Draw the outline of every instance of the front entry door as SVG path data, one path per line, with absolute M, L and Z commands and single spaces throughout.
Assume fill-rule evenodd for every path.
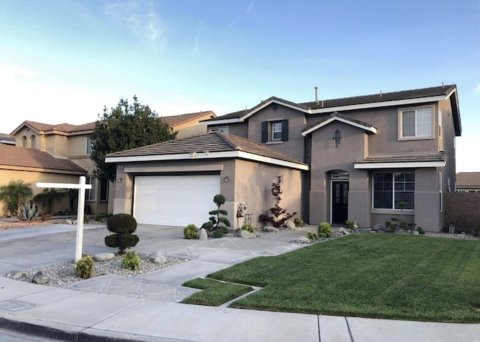
M 344 224 L 348 217 L 348 195 L 349 181 L 332 181 L 332 224 Z

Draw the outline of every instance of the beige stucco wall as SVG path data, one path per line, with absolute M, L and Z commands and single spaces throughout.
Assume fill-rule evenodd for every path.
M 69 157 L 76 156 L 85 156 L 86 154 L 87 143 L 87 139 L 89 135 L 78 135 L 76 136 L 69 136 L 68 139 L 68 155 Z
M 300 215 L 302 211 L 302 189 L 301 178 L 302 172 L 298 170 L 290 169 L 273 165 L 265 164 L 242 160 L 235 160 L 235 199 L 234 208 L 235 214 L 233 222 L 234 228 L 239 228 L 244 222 L 243 218 L 237 219 L 236 214 L 236 209 L 239 203 L 247 203 L 247 208 L 246 213 L 252 214 L 252 223 L 258 226 L 258 218 L 260 214 L 266 213 L 268 209 L 272 207 L 274 203 L 274 199 L 271 193 L 271 186 L 276 180 L 277 175 L 282 177 L 282 188 L 283 192 L 280 206 L 286 209 L 288 213 L 296 212 Z
M 72 183 L 78 183 L 79 179 L 79 176 L 40 172 L 34 172 L 14 170 L 10 170 L 0 169 L 0 186 L 7 185 L 11 181 L 22 180 L 25 182 L 29 183 L 34 195 L 44 190 L 34 185 L 38 182 Z M 54 213 L 60 210 L 64 210 L 69 208 L 68 200 L 65 199 L 64 201 L 54 204 L 52 211 Z M 4 202 L 0 202 L 0 216 L 6 213 Z
M 199 125 L 198 123 L 194 122 L 194 123 L 187 125 L 182 125 L 174 128 L 176 132 L 177 130 L 177 134 L 176 139 L 181 139 L 195 136 L 202 135 L 207 133 L 207 126 L 205 125 Z

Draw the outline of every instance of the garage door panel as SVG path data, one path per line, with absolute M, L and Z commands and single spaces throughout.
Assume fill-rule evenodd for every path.
M 183 226 L 191 223 L 199 225 L 208 220 L 208 212 L 214 209 L 213 197 L 220 192 L 220 175 L 177 175 L 175 176 L 135 176 L 134 206 L 134 215 L 139 223 L 148 224 Z

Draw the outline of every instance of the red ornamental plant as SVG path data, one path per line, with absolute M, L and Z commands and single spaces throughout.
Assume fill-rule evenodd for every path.
M 295 212 L 291 213 L 287 213 L 287 210 L 280 206 L 281 196 L 283 192 L 281 186 L 282 180 L 281 176 L 277 176 L 277 181 L 273 183 L 271 188 L 271 192 L 275 200 L 274 206 L 268 210 L 269 213 L 267 221 L 275 227 L 278 228 L 285 226 L 285 222 L 292 218 L 298 213 Z

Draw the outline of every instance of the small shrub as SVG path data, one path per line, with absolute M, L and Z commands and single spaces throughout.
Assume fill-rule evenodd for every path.
M 297 217 L 294 218 L 294 223 L 295 227 L 303 227 L 305 223 L 304 222 L 301 218 Z
M 119 253 L 123 254 L 127 248 L 134 247 L 139 241 L 139 237 L 133 233 L 137 227 L 137 223 L 134 217 L 130 215 L 126 214 L 116 214 L 107 219 L 107 229 L 114 233 L 105 237 L 105 244 L 109 247 L 115 248 L 119 247 Z
M 138 254 L 134 251 L 130 251 L 125 254 L 125 255 L 122 261 L 122 264 L 124 268 L 131 270 L 135 270 L 139 268 L 141 261 L 141 260 Z
M 317 239 L 318 237 L 317 233 L 311 232 L 307 232 L 306 237 L 311 241 L 313 241 Z
M 20 207 L 18 213 L 18 218 L 23 221 L 31 221 L 36 219 L 40 217 L 41 213 L 37 206 L 34 206 L 32 202 L 29 202 L 31 203 Z
M 321 222 L 318 226 L 318 236 L 322 238 L 328 238 L 333 234 L 333 230 L 330 224 L 326 222 Z
M 354 230 L 358 228 L 358 226 L 356 222 L 352 220 L 346 220 L 345 223 L 345 227 L 349 229 L 353 229 Z
M 76 262 L 75 267 L 75 272 L 76 276 L 85 279 L 91 278 L 94 274 L 94 261 L 92 257 L 93 256 L 86 255 Z
M 188 224 L 184 229 L 184 235 L 185 239 L 196 239 L 197 237 L 198 230 L 196 226 L 193 224 Z
M 219 228 L 215 230 L 214 229 L 213 234 L 214 238 L 222 238 L 224 235 L 224 230 L 221 228 Z
M 250 224 L 244 224 L 241 228 L 241 230 L 244 230 L 250 233 L 254 233 L 255 232 L 255 228 Z
M 422 227 L 418 226 L 420 227 L 417 227 L 417 230 L 420 235 L 424 235 L 425 233 L 425 232 Z

